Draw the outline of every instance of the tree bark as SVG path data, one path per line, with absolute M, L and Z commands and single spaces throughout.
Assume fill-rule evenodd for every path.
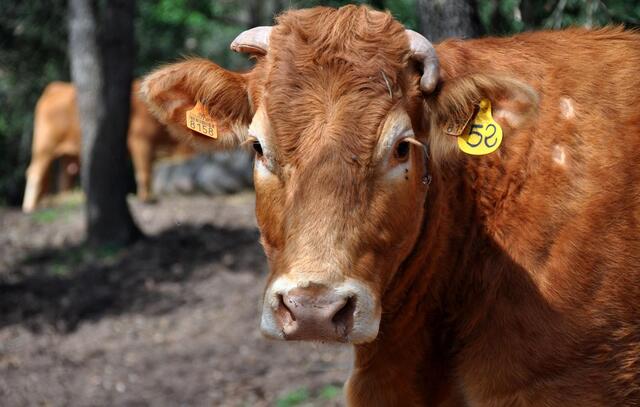
M 418 0 L 416 4 L 417 6 L 419 31 L 432 42 L 438 42 L 446 38 L 452 37 L 463 38 L 472 38 L 481 35 L 481 27 L 477 12 L 476 0 Z
M 123 245 L 132 242 L 141 235 L 131 216 L 126 198 L 128 190 L 127 183 L 131 176 L 127 160 L 126 140 L 129 122 L 134 45 L 133 28 L 134 0 L 109 0 L 97 3 L 103 6 L 94 10 L 89 0 L 69 0 L 69 49 L 72 78 L 76 86 L 82 136 L 81 169 L 81 181 L 86 197 L 87 242 L 91 245 Z

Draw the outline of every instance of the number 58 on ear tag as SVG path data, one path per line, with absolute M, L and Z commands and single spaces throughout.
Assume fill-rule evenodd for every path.
M 469 126 L 469 130 L 457 138 L 459 149 L 468 154 L 473 155 L 485 155 L 493 152 L 497 150 L 502 142 L 503 134 L 502 130 L 499 124 L 493 119 L 491 111 L 491 102 L 487 99 L 482 99 L 480 103 L 478 112 Z

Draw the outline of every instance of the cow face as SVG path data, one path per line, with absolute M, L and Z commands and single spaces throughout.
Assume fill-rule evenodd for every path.
M 347 109 L 331 113 L 352 115 L 353 129 L 332 128 L 331 124 L 322 122 L 324 115 L 314 118 L 307 128 L 295 128 L 299 142 L 289 154 L 282 150 L 287 134 L 284 129 L 286 125 L 268 114 L 270 106 L 268 102 L 263 110 L 259 109 L 250 127 L 249 136 L 256 153 L 254 177 L 256 192 L 256 212 L 262 235 L 262 240 L 272 271 L 263 306 L 262 329 L 269 336 L 290 339 L 318 339 L 360 342 L 372 339 L 376 335 L 381 312 L 380 297 L 393 273 L 412 248 L 421 224 L 415 218 L 421 218 L 427 184 L 426 155 L 422 145 L 417 142 L 409 116 L 400 103 L 385 111 L 381 119 L 369 122 L 355 110 Z M 352 139 L 342 136 L 342 131 L 354 131 Z M 369 135 L 369 141 L 358 132 Z M 300 114 L 292 107 L 292 114 Z
M 159 118 L 176 134 L 221 149 L 242 144 L 252 147 L 255 157 L 256 214 L 271 271 L 264 297 L 261 328 L 267 336 L 283 339 L 329 340 L 356 343 L 372 341 L 377 335 L 383 306 L 382 295 L 414 247 L 421 230 L 425 202 L 431 178 L 428 150 L 430 117 L 448 107 L 446 100 L 429 107 L 424 98 L 438 83 L 438 65 L 432 45 L 423 37 L 405 29 L 387 14 L 349 5 L 338 10 L 321 8 L 291 12 L 280 17 L 277 26 L 256 28 L 240 35 L 232 45 L 235 50 L 253 53 L 257 64 L 247 75 L 229 72 L 208 61 L 190 60 L 162 68 L 147 77 L 141 92 Z M 208 139 L 185 127 L 185 113 L 199 101 L 217 128 L 218 139 Z

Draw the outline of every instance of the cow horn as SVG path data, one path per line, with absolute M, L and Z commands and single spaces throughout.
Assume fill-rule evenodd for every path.
M 407 29 L 406 32 L 409 40 L 412 57 L 422 63 L 423 67 L 423 74 L 420 83 L 420 89 L 424 92 L 429 93 L 434 90 L 439 80 L 439 61 L 435 49 L 429 40 L 420 34 L 412 30 Z
M 260 26 L 245 31 L 238 35 L 231 44 L 230 47 L 233 51 L 242 53 L 259 54 L 264 55 L 267 53 L 269 45 L 269 40 L 272 28 L 271 26 Z

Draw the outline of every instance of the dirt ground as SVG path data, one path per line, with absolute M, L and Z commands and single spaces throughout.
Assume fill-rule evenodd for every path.
M 338 406 L 343 404 L 341 388 L 351 365 L 351 350 L 345 346 L 278 342 L 265 339 L 259 334 L 259 306 L 267 269 L 255 226 L 253 193 L 245 193 L 228 197 L 169 197 L 152 206 L 131 201 L 134 214 L 148 238 L 124 250 L 89 251 L 81 246 L 83 214 L 78 196 L 73 196 L 57 206 L 25 216 L 15 209 L 0 208 L 0 406 L 13 406 Z

